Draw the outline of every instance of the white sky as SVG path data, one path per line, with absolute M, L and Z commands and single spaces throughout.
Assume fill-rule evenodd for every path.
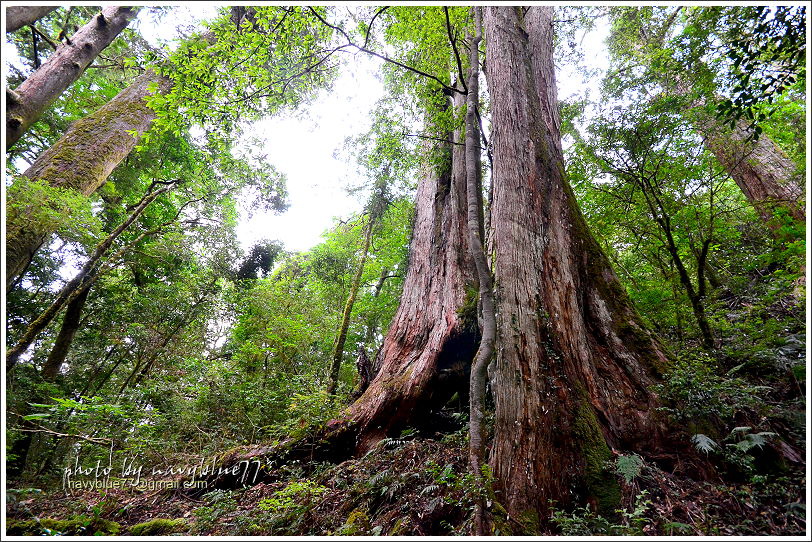
M 280 114 L 255 123 L 252 131 L 247 131 L 246 136 L 265 140 L 264 152 L 272 165 L 287 177 L 289 210 L 280 214 L 258 212 L 249 219 L 244 212 L 236 232 L 244 250 L 260 239 L 278 239 L 290 250 L 305 250 L 320 242 L 322 233 L 332 226 L 334 217 L 345 217 L 362 209 L 362 203 L 349 196 L 345 189 L 357 169 L 346 158 L 338 159 L 333 155 L 343 144 L 346 137 L 365 131 L 369 126 L 367 112 L 383 94 L 382 84 L 374 75 L 381 62 L 362 53 L 352 55 L 350 63 L 335 82 L 330 92 L 322 91 L 307 109 L 307 115 Z M 145 9 L 139 16 L 139 29 L 150 42 L 159 37 L 168 41 L 175 35 L 174 26 L 188 24 L 194 20 L 213 18 L 217 13 L 214 5 L 187 6 L 179 7 L 157 27 Z
M 288 211 L 278 215 L 268 213 L 258 214 L 249 220 L 242 221 L 238 227 L 238 235 L 244 248 L 261 238 L 280 239 L 289 250 L 304 250 L 318 243 L 323 232 L 332 225 L 334 217 L 343 217 L 361 210 L 362 203 L 347 195 L 346 188 L 352 181 L 356 168 L 344 158 L 338 159 L 333 155 L 343 144 L 346 137 L 363 132 L 370 127 L 367 112 L 383 94 L 383 87 L 374 74 L 378 63 L 362 54 L 356 56 L 354 64 L 357 71 L 345 71 L 336 82 L 331 92 L 323 91 L 308 110 L 307 118 L 279 116 L 266 119 L 255 124 L 256 135 L 268 142 L 265 149 L 269 160 L 278 170 L 286 174 L 290 207 Z

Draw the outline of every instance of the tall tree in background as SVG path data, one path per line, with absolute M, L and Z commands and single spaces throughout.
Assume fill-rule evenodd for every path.
M 802 181 L 794 163 L 768 136 L 763 135 L 754 140 L 754 132 L 747 121 L 743 119 L 736 119 L 734 127 L 725 126 L 714 116 L 704 111 L 699 111 L 695 125 L 702 136 L 706 146 L 716 157 L 766 223 L 773 228 L 777 228 L 779 224 L 773 220 L 777 215 L 777 209 L 785 208 L 793 219 L 799 224 L 805 224 L 806 218 Z
M 22 175 L 28 180 L 89 195 L 105 182 L 111 171 L 127 157 L 148 129 L 158 121 L 158 129 L 178 133 L 196 120 L 224 141 L 233 136 L 235 124 L 241 116 L 277 110 L 304 101 L 314 86 L 324 83 L 333 73 L 327 61 L 335 50 L 321 47 L 329 35 L 328 29 L 311 29 L 309 11 L 270 6 L 254 14 L 255 25 L 249 31 L 243 26 L 236 28 L 230 17 L 223 15 L 207 34 L 190 37 L 165 61 L 146 71 L 100 109 L 74 124 L 54 145 L 41 155 Z M 33 255 L 55 230 L 55 225 L 26 216 L 32 209 L 19 209 L 10 201 L 6 252 L 7 290 L 25 270 Z M 213 69 L 210 59 L 220 54 L 227 56 L 246 49 L 246 43 L 257 49 L 256 41 L 270 43 L 291 33 L 308 34 L 299 47 L 283 51 L 270 47 L 262 49 L 263 53 L 250 56 L 252 65 L 245 64 L 248 58 L 238 60 L 220 70 Z M 260 29 L 260 20 L 275 25 L 276 33 Z M 211 104 L 216 98 L 231 105 L 223 109 L 214 109 Z
M 754 120 L 764 121 L 767 117 L 767 111 L 753 112 L 753 104 L 744 109 L 737 109 L 729 117 L 718 115 L 718 109 L 733 110 L 729 102 L 718 95 L 719 81 L 714 80 L 717 72 L 737 71 L 738 61 L 732 67 L 724 63 L 725 59 L 713 58 L 716 68 L 711 68 L 704 59 L 711 40 L 720 39 L 730 45 L 748 42 L 747 36 L 739 35 L 741 29 L 734 22 L 751 12 L 754 18 L 764 11 L 757 8 L 744 8 L 746 12 L 736 8 L 689 8 L 679 7 L 668 10 L 655 9 L 619 8 L 614 12 L 610 50 L 619 66 L 615 78 L 636 64 L 645 68 L 642 84 L 650 87 L 654 82 L 685 100 L 679 112 L 691 120 L 706 146 L 717 158 L 764 220 L 772 227 L 777 227 L 772 220 L 776 215 L 776 207 L 785 207 L 793 219 L 802 225 L 805 221 L 804 193 L 796 166 Z M 769 87 L 769 82 L 757 85 L 749 76 L 740 78 L 734 90 L 750 95 L 757 91 L 745 90 L 754 86 Z M 675 33 L 674 29 L 681 15 L 684 29 Z M 794 48 L 803 51 L 805 46 L 802 39 Z

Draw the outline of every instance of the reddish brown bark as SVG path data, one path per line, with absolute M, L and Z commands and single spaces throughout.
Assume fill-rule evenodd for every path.
M 588 230 L 565 176 L 560 139 L 552 50 L 552 8 L 532 6 L 523 17 L 523 8 L 485 8 L 488 85 L 491 93 L 493 136 L 493 180 L 492 233 L 496 284 L 498 339 L 497 357 L 490 376 L 496 408 L 495 433 L 491 456 L 497 497 L 513 518 L 544 522 L 549 515 L 549 498 L 562 505 L 581 494 L 609 514 L 617 504 L 617 481 L 605 465 L 613 456 L 611 449 L 650 450 L 656 448 L 664 432 L 655 416 L 656 398 L 649 389 L 667 359 L 657 341 L 647 332 L 601 249 Z
M 351 425 L 357 432 L 356 451 L 363 454 L 381 439 L 446 399 L 457 390 L 447 382 L 441 385 L 442 378 L 455 373 L 464 374 L 464 367 L 469 365 L 475 349 L 475 330 L 471 330 L 459 312 L 466 302 L 466 286 L 472 282 L 472 267 L 467 248 L 465 193 L 464 149 L 457 144 L 452 152 L 449 144 L 436 143 L 432 154 L 440 156 L 438 162 L 424 163 L 416 201 L 417 212 L 410 249 L 409 265 L 399 306 L 380 351 L 381 368 L 364 394 L 346 412 Z M 464 377 L 457 385 L 466 387 Z
M 155 113 L 144 101 L 150 94 L 147 87 L 152 83 L 157 84 L 159 93 L 166 92 L 171 86 L 171 81 L 149 71 L 138 78 L 109 102 L 90 115 L 72 124 L 65 134 L 50 148 L 39 156 L 35 161 L 22 175 L 32 181 L 42 180 L 52 186 L 72 189 L 89 196 L 104 183 L 112 171 L 134 148 L 139 139 L 131 133 L 142 134 L 148 129 L 155 117 Z M 8 206 L 7 210 L 6 258 L 7 288 L 23 272 L 35 253 L 53 232 L 25 216 L 26 210 Z
M 59 6 L 11 6 L 6 8 L 6 33 L 13 32 L 21 28 L 37 21 L 52 11 L 54 11 Z
M 13 92 L 7 93 L 6 120 L 6 149 L 11 148 L 48 107 L 74 82 L 80 77 L 101 51 L 113 41 L 137 14 L 137 9 L 130 7 L 107 6 L 69 39 L 62 43 L 43 65 L 32 74 Z

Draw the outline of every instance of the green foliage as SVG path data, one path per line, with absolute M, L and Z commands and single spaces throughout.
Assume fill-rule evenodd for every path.
M 120 525 L 116 522 L 98 518 L 94 518 L 84 515 L 79 515 L 63 520 L 46 518 L 26 520 L 19 520 L 9 519 L 6 528 L 6 535 L 13 536 L 104 536 L 117 535 L 121 529 Z
M 752 433 L 752 427 L 746 426 L 740 426 L 732 429 L 728 435 L 718 443 L 706 435 L 700 433 L 692 436 L 692 440 L 699 451 L 709 455 L 720 461 L 730 469 L 751 476 L 753 480 L 758 480 L 760 475 L 756 460 L 759 454 L 772 438 L 778 437 L 776 433 L 768 431 Z
M 614 523 L 608 519 L 594 512 L 589 507 L 577 508 L 569 513 L 562 510 L 554 510 L 551 517 L 552 522 L 564 536 L 591 536 L 598 535 L 621 536 L 641 536 L 646 534 L 646 528 L 651 524 L 651 520 L 645 516 L 652 503 L 647 497 L 648 493 L 644 490 L 636 498 L 634 505 L 630 510 L 620 509 L 616 511 L 622 519 L 620 523 Z
M 798 81 L 802 83 L 805 79 L 806 23 L 806 6 L 777 6 L 773 8 L 762 6 L 750 11 L 750 17 L 741 17 L 741 10 L 733 16 L 729 13 L 723 14 L 719 21 L 728 27 L 723 37 L 727 40 L 728 57 L 731 62 L 732 97 L 722 101 L 717 106 L 717 115 L 732 125 L 744 116 L 750 120 L 753 127 L 753 136 L 757 139 L 763 131 L 760 123 L 776 110 L 775 108 L 758 108 L 757 104 L 772 103 L 775 97 Z
M 680 355 L 662 384 L 656 386 L 656 391 L 666 406 L 661 408 L 677 422 L 690 424 L 699 428 L 709 423 L 731 422 L 738 411 L 747 408 L 758 408 L 764 404 L 760 394 L 769 388 L 751 385 L 742 379 L 737 377 L 720 373 L 712 359 L 705 354 L 698 352 L 690 352 Z
M 283 535 L 298 532 L 308 513 L 317 505 L 319 496 L 326 492 L 327 488 L 316 483 L 309 479 L 291 481 L 287 486 L 275 492 L 271 497 L 260 500 L 255 510 L 238 518 L 235 523 L 238 527 L 238 533 Z
M 65 240 L 78 242 L 91 240 L 98 234 L 101 224 L 92 211 L 90 199 L 74 189 L 55 187 L 41 179 L 33 181 L 23 176 L 18 176 L 6 190 L 6 227 L 8 232 L 24 231 L 29 223 L 41 224 L 44 230 L 57 231 Z
M 309 394 L 293 393 L 287 413 L 287 419 L 270 430 L 270 434 L 282 438 L 288 437 L 295 440 L 309 435 L 326 426 L 327 422 L 336 418 L 344 407 L 332 400 L 325 390 L 319 390 Z
M 346 521 L 335 534 L 339 536 L 354 536 L 370 534 L 374 536 L 379 535 L 382 529 L 381 526 L 372 527 L 368 516 L 363 510 L 357 509 L 351 512 Z
M 629 455 L 622 455 L 618 456 L 615 462 L 615 473 L 623 477 L 627 484 L 629 484 L 640 475 L 643 465 L 642 458 L 634 453 Z
M 331 30 L 319 22 L 307 7 L 256 6 L 249 11 L 222 9 L 219 17 L 207 25 L 209 29 L 184 41 L 165 58 L 159 58 L 152 68 L 171 79 L 175 85 L 167 94 L 151 96 L 148 104 L 159 113 L 153 129 L 155 133 L 170 131 L 178 133 L 194 124 L 202 125 L 215 142 L 229 140 L 242 120 L 254 120 L 285 107 L 297 106 L 315 95 L 314 89 L 330 83 L 335 67 L 330 57 L 333 51 L 324 48 L 331 35 Z M 239 16 L 239 27 L 235 23 L 235 16 Z M 313 8 L 323 13 L 323 8 Z
M 237 502 L 232 492 L 221 490 L 214 490 L 204 495 L 204 499 L 208 504 L 195 510 L 194 515 L 196 520 L 192 527 L 192 534 L 198 534 L 205 533 L 213 528 L 219 520 L 225 516 L 234 512 L 237 508 Z
M 294 511 L 300 511 L 305 507 L 312 506 L 311 500 L 326 492 L 327 488 L 319 485 L 311 480 L 305 480 L 300 482 L 296 481 L 290 483 L 283 489 L 276 492 L 272 497 L 259 501 L 258 508 L 273 514 L 288 513 Z

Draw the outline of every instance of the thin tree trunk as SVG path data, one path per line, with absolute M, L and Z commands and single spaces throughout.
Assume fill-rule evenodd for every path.
M 150 94 L 147 87 L 152 83 L 158 84 L 158 93 L 167 92 L 171 86 L 170 80 L 148 72 L 139 77 L 128 87 L 94 113 L 72 124 L 63 136 L 37 159 L 22 175 L 31 181 L 43 181 L 51 186 L 72 189 L 89 196 L 103 185 L 114 168 L 131 152 L 139 138 L 131 133 L 143 134 L 149 127 L 155 117 L 155 113 L 144 101 Z M 32 211 L 8 205 L 6 221 L 6 281 L 7 289 L 26 268 L 36 252 L 48 239 L 52 231 L 25 216 Z M 25 182 L 20 178 L 14 182 Z
M 70 349 L 73 339 L 79 327 L 82 311 L 91 288 L 86 288 L 80 293 L 67 305 L 59 333 L 56 339 L 53 347 L 47 359 L 42 368 L 41 374 L 44 380 L 49 381 L 53 381 L 58 373 L 60 368 L 64 362 Z
M 380 295 L 386 280 L 392 276 L 389 273 L 389 269 L 385 267 L 381 270 L 381 274 L 375 286 L 373 293 L 373 299 L 377 299 Z M 367 323 L 364 341 L 365 344 L 371 344 L 374 338 L 378 323 L 376 318 L 370 317 Z
M 16 345 L 7 352 L 6 370 L 10 371 L 16 364 L 22 354 L 30 347 L 41 331 L 45 329 L 65 305 L 72 302 L 87 289 L 91 286 L 98 276 L 98 267 L 100 260 L 106 253 L 120 234 L 128 228 L 142 213 L 149 204 L 161 194 L 169 190 L 169 187 L 164 187 L 146 195 L 126 220 L 105 238 L 95 249 L 87 261 L 74 278 L 69 281 L 60 291 L 51 305 L 42 312 L 28 327 Z
M 335 342 L 330 373 L 330 378 L 327 390 L 328 395 L 334 395 L 337 387 L 340 369 L 352 311 L 360 284 L 370 245 L 373 227 L 372 216 L 370 215 L 369 220 L 365 228 L 364 241 L 362 252 L 355 275 L 352 282 L 351 289 L 344 308 L 340 330 Z
M 489 88 L 491 92 L 494 166 L 493 179 L 492 234 L 495 265 L 499 347 L 490 380 L 496 406 L 495 429 L 491 458 L 496 495 L 511 516 L 532 532 L 549 517 L 551 499 L 564 506 L 578 495 L 586 498 L 603 514 L 613 515 L 620 502 L 618 481 L 606 463 L 614 458 L 611 448 L 650 451 L 659 448 L 666 432 L 655 414 L 657 402 L 650 388 L 668 361 L 661 346 L 645 328 L 597 242 L 590 233 L 565 177 L 552 54 L 552 8 L 533 6 L 523 15 L 523 8 L 485 7 Z
M 715 342 L 705 313 L 704 300 L 706 293 L 704 270 L 711 239 L 705 239 L 700 253 L 696 255 L 697 261 L 697 287 L 695 288 L 678 250 L 671 226 L 671 219 L 653 184 L 642 178 L 637 184 L 643 194 L 652 217 L 665 235 L 665 246 L 677 271 L 679 279 L 691 303 L 693 312 L 702 337 L 703 346 L 709 350 L 715 349 Z
M 137 14 L 138 8 L 109 6 L 104 8 L 70 38 L 60 45 L 47 61 L 32 74 L 14 91 L 7 93 L 6 118 L 6 149 L 11 148 L 48 107 L 74 82 L 80 77 L 101 51 L 113 41 Z
M 424 162 L 416 199 L 417 212 L 410 249 L 409 263 L 399 307 L 392 321 L 380 352 L 381 367 L 373 381 L 361 397 L 348 408 L 349 425 L 356 433 L 355 452 L 364 453 L 382 438 L 446 401 L 459 388 L 468 386 L 465 371 L 474 355 L 476 335 L 476 318 L 471 322 L 464 315 L 473 302 L 470 298 L 466 300 L 466 289 L 473 283 L 472 270 L 466 237 L 464 148 L 444 142 L 433 141 L 426 144 L 426 153 L 440 159 Z M 449 140 L 452 134 L 438 134 L 438 139 Z
M 480 135 L 476 115 L 479 98 L 479 56 L 478 47 L 481 40 L 481 8 L 473 7 L 475 34 L 472 38 L 469 51 L 470 71 L 468 81 L 467 107 L 465 119 L 465 139 L 467 194 L 467 209 L 469 245 L 476 270 L 479 287 L 479 304 L 481 309 L 482 323 L 481 340 L 472 365 L 470 381 L 470 424 L 469 463 L 472 474 L 481 490 L 485 490 L 482 469 L 485 446 L 482 424 L 487 378 L 487 369 L 493 354 L 496 335 L 496 324 L 493 291 L 493 282 L 484 249 L 482 232 L 481 161 L 479 143 Z M 473 535 L 485 535 L 487 530 L 484 497 L 481 491 L 475 503 Z
M 6 32 L 10 33 L 30 24 L 34 23 L 51 12 L 57 9 L 59 6 L 11 6 L 6 8 Z

